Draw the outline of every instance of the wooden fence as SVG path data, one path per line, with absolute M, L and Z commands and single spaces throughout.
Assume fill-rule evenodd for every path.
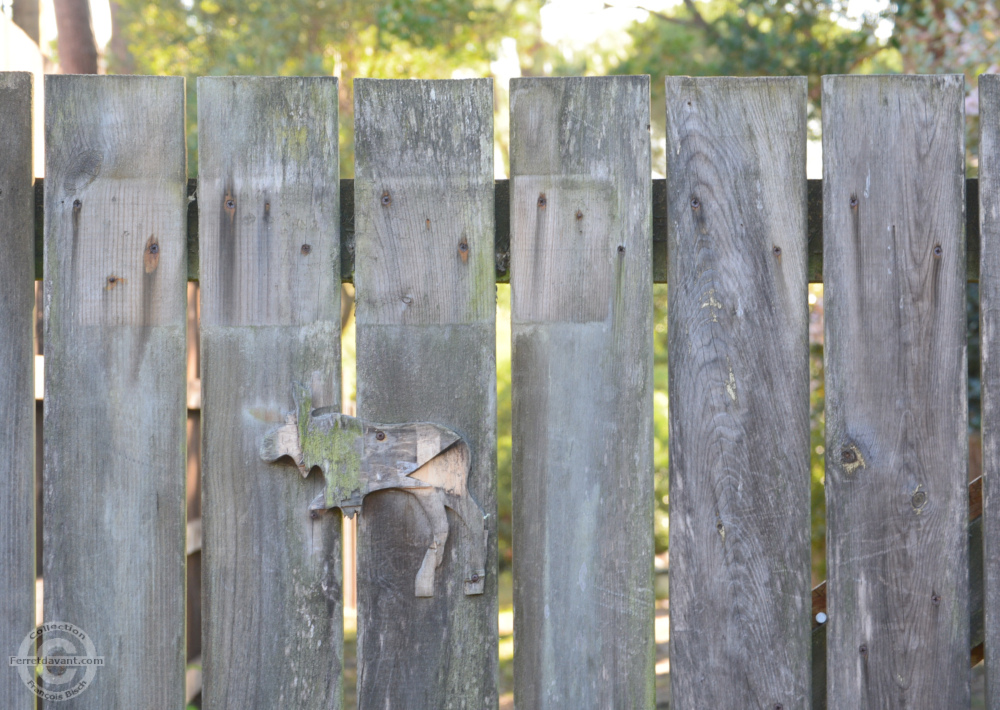
M 184 80 L 164 77 L 46 76 L 46 171 L 42 199 L 33 196 L 29 74 L 0 77 L 0 407 L 5 455 L 0 460 L 0 645 L 12 657 L 35 623 L 33 280 L 44 280 L 45 346 L 43 578 L 45 618 L 83 628 L 106 663 L 70 708 L 181 708 L 184 702 L 185 548 L 186 282 L 201 281 L 204 708 L 340 708 L 343 695 L 341 516 L 326 512 L 334 483 L 261 456 L 263 442 L 287 421 L 303 449 L 308 421 L 339 422 L 340 390 L 340 282 L 354 279 L 357 301 L 358 415 L 381 442 L 397 423 L 429 422 L 461 439 L 449 466 L 472 462 L 460 486 L 486 516 L 483 576 L 467 567 L 484 543 L 462 511 L 448 515 L 446 543 L 427 501 L 400 489 L 366 497 L 358 531 L 358 696 L 360 708 L 488 708 L 497 706 L 495 282 L 509 278 L 512 291 L 515 701 L 520 708 L 650 708 L 654 705 L 652 401 L 652 283 L 669 279 L 672 702 L 675 708 L 961 708 L 970 704 L 969 660 L 985 650 L 988 707 L 1000 707 L 1000 504 L 992 482 L 999 474 L 1000 307 L 1000 79 L 981 77 L 979 182 L 965 180 L 963 79 L 959 76 L 823 78 L 824 181 L 806 182 L 806 79 L 666 79 L 667 179 L 651 182 L 649 77 L 518 79 L 511 83 L 511 182 L 494 181 L 491 81 L 355 81 L 356 180 L 339 181 L 336 78 L 199 78 L 199 176 L 191 197 L 186 175 Z M 828 583 L 810 591 L 807 282 L 825 283 Z M 970 512 L 967 484 L 965 283 L 981 281 L 984 485 Z M 0 707 L 32 708 L 36 699 L 13 667 L 0 676 Z

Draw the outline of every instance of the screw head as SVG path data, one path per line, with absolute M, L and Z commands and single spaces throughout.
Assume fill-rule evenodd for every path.
M 149 249 L 149 253 L 152 254 L 158 254 L 159 250 L 159 248 L 158 244 L 154 242 L 154 243 L 150 245 Z
M 376 440 L 381 441 L 385 440 L 386 436 L 384 432 L 380 430 L 376 431 L 375 436 Z
M 840 454 L 841 462 L 845 464 L 851 464 L 857 462 L 858 459 L 857 454 L 854 450 L 850 449 L 843 449 Z
M 226 208 L 231 210 L 235 208 L 235 201 L 232 199 L 227 199 L 226 202 Z
M 387 206 L 391 205 L 391 196 L 388 192 L 384 192 L 381 197 L 381 203 L 383 206 Z

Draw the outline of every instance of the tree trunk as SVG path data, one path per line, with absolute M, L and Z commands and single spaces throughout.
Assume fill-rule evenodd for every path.
M 12 7 L 12 18 L 14 23 L 18 26 L 38 45 L 40 40 L 39 0 L 14 0 Z
M 98 53 L 91 20 L 89 0 L 54 0 L 58 34 L 58 43 L 59 63 L 64 74 L 96 74 Z
M 110 6 L 112 25 L 112 35 L 106 51 L 106 57 L 108 61 L 108 71 L 118 74 L 135 74 L 135 63 L 134 58 L 129 51 L 123 30 L 122 10 L 120 4 L 114 0 L 110 0 Z

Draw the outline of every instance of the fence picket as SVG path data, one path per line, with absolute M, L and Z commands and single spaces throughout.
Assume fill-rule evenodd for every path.
M 33 264 L 34 258 L 32 132 L 32 74 L 24 72 L 0 72 L 0 124 L 5 138 L 0 142 L 0 241 L 0 379 L 0 421 L 4 422 L 1 437 L 0 483 L 0 647 L 12 656 L 35 625 L 35 461 L 34 438 L 35 416 L 33 366 L 34 291 Z M 0 707 L 18 710 L 34 709 L 34 698 L 13 668 L 7 668 L 0 678 Z
M 314 407 L 340 407 L 340 348 L 338 86 L 336 78 L 199 78 L 201 338 L 203 401 L 203 635 L 205 708 L 339 708 L 342 704 L 342 657 L 343 633 L 340 511 L 312 515 L 308 506 L 323 487 L 322 475 L 303 479 L 291 463 L 265 463 L 259 455 L 265 434 L 295 411 L 292 391 L 297 382 L 310 390 Z
M 1000 346 L 1000 309 L 997 305 L 1000 294 L 1000 162 L 1000 75 L 981 75 L 978 84 L 980 103 L 980 130 L 979 159 L 981 240 L 979 285 L 982 406 L 983 500 L 983 538 L 984 622 L 987 707 L 1000 707 L 1000 568 L 1000 489 L 997 480 L 1000 475 L 1000 392 L 1000 359 L 995 350 Z
M 44 538 L 45 620 L 72 623 L 88 633 L 105 661 L 88 690 L 66 704 L 72 708 L 180 707 L 184 700 L 185 428 L 185 208 L 184 80 L 180 78 L 46 75 L 45 291 L 46 307 L 45 354 Z
M 967 443 L 964 204 L 963 78 L 959 76 L 827 77 L 823 81 L 824 213 L 824 272 L 826 323 L 826 479 L 828 548 L 828 707 L 933 708 L 969 706 L 969 673 Z
M 653 672 L 652 281 L 651 173 L 648 76 L 518 80 L 511 83 L 511 236 L 514 566 L 515 698 L 519 706 L 535 708 L 648 708 L 654 704 Z
M 430 421 L 456 430 L 467 443 L 472 457 L 468 491 L 487 515 L 488 547 L 484 593 L 465 594 L 467 571 L 463 561 L 474 547 L 483 545 L 449 512 L 449 529 L 443 563 L 436 570 L 432 597 L 415 597 L 415 577 L 433 538 L 432 529 L 413 495 L 388 490 L 366 498 L 358 532 L 358 707 L 429 708 L 497 706 L 496 421 L 492 84 L 490 80 L 412 81 L 355 80 L 356 172 L 355 176 L 358 416 L 376 422 Z
M 810 515 L 806 188 L 806 78 L 698 79 L 679 77 L 666 79 L 669 265 L 670 441 L 670 565 L 672 701 L 678 708 L 727 707 L 806 708 L 810 699 Z

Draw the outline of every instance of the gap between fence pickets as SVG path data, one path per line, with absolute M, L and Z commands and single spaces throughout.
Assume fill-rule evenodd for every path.
M 823 278 L 822 259 L 823 250 L 822 231 L 822 179 L 809 179 L 807 187 L 808 277 L 809 283 L 821 283 Z M 495 260 L 496 282 L 509 283 L 510 230 L 509 180 L 499 178 L 495 183 Z M 652 179 L 653 223 L 653 279 L 655 283 L 666 283 L 667 255 L 666 179 Z M 355 234 L 354 219 L 354 179 L 342 179 L 340 183 L 341 277 L 343 283 L 353 283 Z M 980 239 L 978 178 L 968 178 L 966 184 L 967 282 L 979 282 L 979 247 Z M 187 243 L 188 247 L 188 281 L 197 281 L 199 268 L 198 203 L 197 179 L 188 179 Z M 35 279 L 42 280 L 43 266 L 42 256 L 43 202 L 43 179 L 38 177 L 35 181 Z
M 971 666 L 977 665 L 984 658 L 983 595 L 982 596 L 983 576 L 983 560 L 981 555 L 970 555 L 969 561 L 970 575 L 970 616 L 972 620 L 970 626 Z M 968 487 L 969 503 L 969 527 L 968 532 L 970 548 L 981 547 L 982 541 L 982 476 L 970 482 Z M 827 592 L 825 579 L 812 589 L 812 626 L 814 634 L 824 627 L 826 622 Z M 821 613 L 824 617 L 822 622 L 816 619 Z

